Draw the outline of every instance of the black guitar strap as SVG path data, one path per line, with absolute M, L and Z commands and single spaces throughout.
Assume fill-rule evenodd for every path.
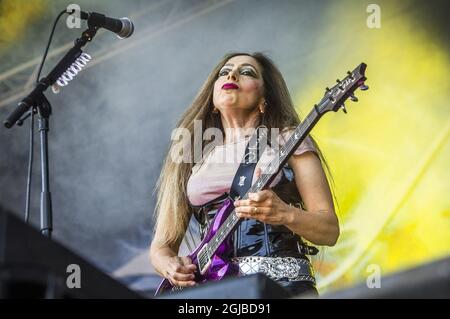
M 231 198 L 236 199 L 237 197 L 242 198 L 247 192 L 251 186 L 254 173 L 256 166 L 264 150 L 260 149 L 261 148 L 260 139 L 265 135 L 262 129 L 257 128 L 254 133 L 247 145 L 243 158 L 237 171 L 234 177 L 230 190 L 230 194 Z
M 262 129 L 257 128 L 246 147 L 243 158 L 233 180 L 230 190 L 230 197 L 233 199 L 242 198 L 247 193 L 251 186 L 255 169 L 264 149 L 261 147 L 266 144 L 259 142 L 266 132 Z M 236 256 L 239 246 L 242 229 L 242 221 L 238 226 L 233 235 L 234 255 Z

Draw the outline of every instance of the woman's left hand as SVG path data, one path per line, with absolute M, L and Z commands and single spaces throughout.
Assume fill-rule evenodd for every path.
M 249 199 L 241 199 L 234 202 L 235 210 L 238 217 L 243 218 L 253 218 L 267 224 L 278 225 L 287 225 L 291 218 L 292 211 L 290 206 L 284 202 L 271 190 L 264 190 L 256 193 L 249 193 Z

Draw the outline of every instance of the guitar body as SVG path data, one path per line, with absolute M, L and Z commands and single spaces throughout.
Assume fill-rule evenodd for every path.
M 195 281 L 200 284 L 210 281 L 215 281 L 220 280 L 226 276 L 238 274 L 238 267 L 232 264 L 228 261 L 228 257 L 233 251 L 233 245 L 230 236 L 220 244 L 210 261 L 209 267 L 202 274 L 200 271 L 200 264 L 198 258 L 198 253 L 203 250 L 220 228 L 230 214 L 234 209 L 233 203 L 230 199 L 226 199 L 220 207 L 211 223 L 209 229 L 205 235 L 203 240 L 192 253 L 188 255 L 188 256 L 197 267 L 195 275 Z M 158 295 L 166 292 L 170 292 L 179 289 L 170 283 L 169 279 L 163 279 L 159 285 L 155 294 Z

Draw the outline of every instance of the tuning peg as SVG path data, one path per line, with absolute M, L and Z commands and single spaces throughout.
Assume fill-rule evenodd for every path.
M 331 91 L 329 87 L 325 87 L 327 88 L 325 90 L 327 93 Z
M 352 81 L 354 78 L 354 77 L 352 73 L 353 72 L 347 71 L 348 78 L 349 77 Z
M 339 83 L 342 81 L 338 79 L 337 78 L 336 82 Z
M 369 87 L 367 85 L 363 84 L 359 86 L 360 89 L 364 91 L 369 89 Z
M 351 94 L 350 96 L 350 100 L 354 102 L 357 102 L 358 100 L 358 99 L 355 95 Z
M 341 106 L 341 108 L 346 115 L 347 111 L 345 107 L 345 106 L 344 102 Z

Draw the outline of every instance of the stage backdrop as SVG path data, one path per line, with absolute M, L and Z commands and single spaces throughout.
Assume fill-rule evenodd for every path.
M 358 93 L 359 103 L 347 102 L 348 115 L 340 113 L 327 114 L 312 131 L 330 165 L 342 235 L 334 248 L 321 248 L 321 254 L 315 258 L 319 287 L 322 292 L 364 281 L 376 268 L 385 275 L 450 254 L 450 177 L 448 172 L 450 121 L 448 74 L 450 70 L 446 1 L 205 1 L 80 1 L 76 2 L 85 11 L 96 11 L 112 17 L 128 16 L 135 24 L 135 35 L 121 41 L 110 32 L 101 31 L 85 49 L 93 58 L 75 79 L 56 96 L 48 90 L 47 95 L 53 106 L 49 138 L 51 178 L 54 214 L 54 238 L 137 290 L 154 290 L 157 280 L 146 256 L 153 228 L 154 187 L 169 143 L 171 131 L 183 110 L 188 106 L 215 63 L 228 51 L 262 51 L 272 57 L 285 77 L 299 114 L 304 117 L 323 95 L 325 86 L 330 86 L 361 62 L 368 63 L 367 72 L 369 91 Z M 55 17 L 70 2 L 43 0 L 22 1 L 2 0 L 0 6 L 0 115 L 1 121 L 33 86 L 38 68 Z M 24 126 L 0 130 L 0 205 L 24 215 L 29 125 L 28 120 Z M 58 25 L 42 75 L 46 75 L 86 27 L 69 29 L 64 16 Z M 36 146 L 31 207 L 31 225 L 39 227 L 39 194 L 40 190 L 39 153 Z

